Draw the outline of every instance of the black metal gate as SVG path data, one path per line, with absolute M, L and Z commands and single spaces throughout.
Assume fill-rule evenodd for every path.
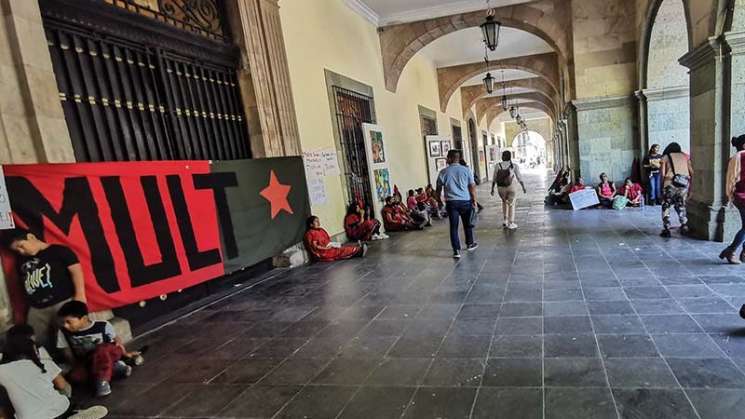
M 344 166 L 344 174 L 347 186 L 348 198 L 362 203 L 366 207 L 372 207 L 373 197 L 362 126 L 363 123 L 375 123 L 372 98 L 337 86 L 333 86 L 337 121 Z
M 245 118 L 236 76 L 239 54 L 237 48 L 224 42 L 227 38 L 206 37 L 143 15 L 138 9 L 117 7 L 104 0 L 41 0 L 41 6 L 48 45 L 65 116 L 78 162 L 197 159 L 202 160 L 227 160 L 251 157 Z M 125 6 L 138 4 L 129 0 L 122 2 Z

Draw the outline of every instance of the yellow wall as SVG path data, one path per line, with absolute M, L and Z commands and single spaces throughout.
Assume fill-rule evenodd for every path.
M 303 151 L 334 147 L 334 134 L 324 70 L 329 70 L 373 87 L 377 122 L 384 128 L 387 152 L 390 159 L 392 181 L 403 191 L 416 186 L 423 186 L 427 181 L 426 162 L 418 112 L 419 105 L 435 110 L 439 109 L 436 69 L 432 63 L 422 55 L 415 56 L 403 71 L 396 94 L 387 91 L 384 86 L 381 51 L 377 31 L 374 26 L 344 5 L 342 0 L 280 0 L 281 16 L 301 140 Z M 312 212 L 320 217 L 325 228 L 333 235 L 343 231 L 344 198 L 341 177 L 326 177 L 328 203 L 312 207 Z M 461 107 L 459 92 L 449 103 L 447 115 L 438 111 L 438 128 L 441 135 L 451 136 L 450 117 L 463 121 L 458 111 Z M 465 134 L 465 123 L 461 122 Z

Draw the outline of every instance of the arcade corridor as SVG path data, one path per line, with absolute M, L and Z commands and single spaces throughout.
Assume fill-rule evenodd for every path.
M 620 212 L 594 210 L 578 212 L 545 209 L 542 201 L 545 179 L 530 175 L 530 197 L 519 202 L 518 230 L 512 233 L 498 227 L 499 204 L 482 189 L 483 212 L 478 230 L 479 249 L 456 263 L 451 259 L 444 221 L 425 232 L 399 235 L 387 241 L 374 243 L 367 259 L 334 264 L 318 264 L 282 273 L 136 341 L 134 345 L 150 344 L 148 363 L 125 382 L 115 383 L 114 393 L 106 402 L 114 417 L 437 418 L 655 418 L 740 419 L 745 405 L 745 344 L 745 323 L 736 313 L 745 296 L 745 269 L 721 264 L 716 257 L 722 245 L 679 238 L 664 240 L 657 236 L 659 207 Z

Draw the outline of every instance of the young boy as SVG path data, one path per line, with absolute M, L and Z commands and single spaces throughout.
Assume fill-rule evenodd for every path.
M 135 352 L 127 353 L 121 341 L 116 335 L 112 325 L 107 321 L 93 321 L 89 319 L 87 305 L 79 301 L 70 301 L 63 305 L 58 312 L 59 319 L 62 324 L 62 329 L 58 332 L 57 347 L 63 351 L 66 361 L 73 367 L 69 374 L 70 380 L 74 382 L 85 382 L 92 380 L 95 386 L 95 393 L 99 398 L 111 394 L 110 383 L 113 377 L 124 378 L 130 376 L 133 369 L 123 360 L 128 357 L 136 365 L 140 365 L 143 361 L 141 355 Z
M 3 242 L 11 250 L 19 255 L 17 265 L 25 299 L 29 307 L 25 321 L 36 330 L 36 342 L 43 346 L 52 347 L 56 333 L 56 313 L 62 305 L 71 300 L 86 301 L 83 271 L 76 255 L 71 249 L 61 245 L 49 244 L 39 239 L 32 233 L 24 229 L 19 228 L 2 233 Z

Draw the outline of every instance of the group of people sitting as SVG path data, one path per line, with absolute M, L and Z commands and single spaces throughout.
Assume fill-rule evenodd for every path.
M 307 229 L 304 239 L 304 245 L 314 260 L 324 262 L 348 259 L 356 257 L 364 257 L 367 251 L 366 242 L 390 238 L 380 229 L 384 227 L 386 232 L 397 232 L 421 230 L 432 225 L 431 220 L 447 217 L 443 203 L 436 195 L 431 183 L 424 188 L 409 189 L 405 203 L 400 192 L 396 189 L 392 196 L 387 197 L 381 214 L 383 219 L 382 223 L 374 218 L 372 211 L 366 210 L 359 202 L 353 201 L 347 208 L 347 212 L 344 219 L 344 228 L 347 238 L 351 244 L 345 245 L 332 241 L 327 231 L 320 226 L 320 219 L 316 216 L 311 216 L 307 221 Z
M 16 317 L 17 324 L 6 332 L 0 366 L 0 418 L 35 419 L 71 418 L 76 419 L 98 419 L 107 415 L 107 409 L 100 405 L 78 411 L 71 399 L 74 384 L 78 389 L 90 387 L 96 397 L 105 397 L 112 393 L 111 381 L 132 375 L 133 367 L 145 363 L 141 352 L 128 351 L 110 323 L 104 320 L 97 320 L 89 316 L 83 272 L 76 254 L 69 247 L 47 243 L 28 230 L 19 228 L 3 232 L 2 241 L 6 248 L 17 254 L 16 264 L 24 300 L 28 308 L 24 316 Z
M 635 182 L 630 178 L 626 178 L 622 184 L 618 187 L 611 181 L 606 173 L 601 173 L 599 177 L 600 181 L 595 187 L 599 202 L 598 208 L 615 208 L 619 209 L 627 206 L 638 207 L 644 203 L 644 190 L 640 184 Z M 587 189 L 592 189 L 592 185 L 587 185 L 582 177 L 579 175 L 573 183 L 570 182 L 571 172 L 569 168 L 564 168 L 559 173 L 549 189 L 545 201 L 547 205 L 556 206 L 561 206 L 570 205 L 570 194 Z

